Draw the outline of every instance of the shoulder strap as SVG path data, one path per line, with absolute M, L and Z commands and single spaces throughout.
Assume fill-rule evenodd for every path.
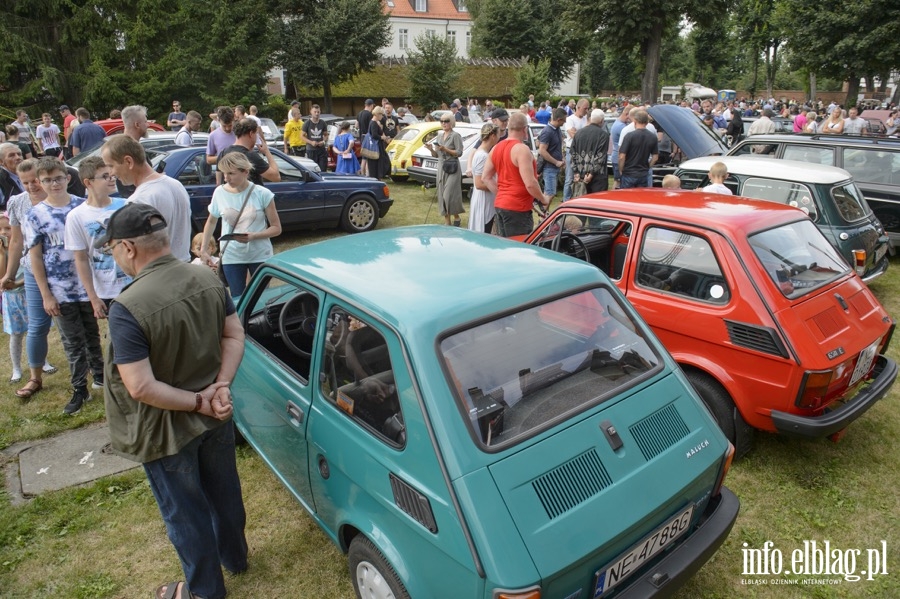
M 235 227 L 239 222 L 242 214 L 248 202 L 250 194 L 255 186 L 256 185 L 250 181 L 250 185 L 245 193 L 243 201 L 237 217 L 235 220 Z M 230 239 L 225 242 L 222 248 L 221 252 L 221 256 L 224 257 L 226 249 L 230 242 Z

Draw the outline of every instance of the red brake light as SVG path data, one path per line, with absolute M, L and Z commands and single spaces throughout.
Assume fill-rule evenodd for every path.
M 412 160 L 412 165 L 417 167 L 421 166 L 421 159 L 417 157 L 413 157 Z
M 795 405 L 800 408 L 815 410 L 821 406 L 825 400 L 829 386 L 835 374 L 833 370 L 825 371 L 807 371 L 804 376 L 800 392 L 796 401 Z
M 401 163 L 401 168 L 406 168 L 407 162 L 407 160 L 402 160 Z
M 386 184 L 383 189 L 383 191 L 385 198 L 391 197 L 390 196 L 390 190 L 388 186 Z

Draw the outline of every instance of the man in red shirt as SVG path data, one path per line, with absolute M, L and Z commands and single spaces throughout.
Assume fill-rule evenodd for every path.
M 508 138 L 498 143 L 491 152 L 486 162 L 482 177 L 489 179 L 497 174 L 497 190 L 495 201 L 497 230 L 502 237 L 510 237 L 529 234 L 533 228 L 532 207 L 533 201 L 538 198 L 545 211 L 553 197 L 543 193 L 538 183 L 534 156 L 524 142 L 528 124 L 527 116 L 520 112 L 509 116 Z
M 77 118 L 72 113 L 67 105 L 61 105 L 58 109 L 63 119 L 63 133 L 65 140 L 64 155 L 67 159 L 71 157 L 71 149 L 69 146 L 68 141 L 74 127 L 73 123 L 77 125 Z

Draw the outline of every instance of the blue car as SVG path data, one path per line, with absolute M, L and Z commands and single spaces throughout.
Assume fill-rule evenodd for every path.
M 275 183 L 265 181 L 265 186 L 274 192 L 277 210 L 284 230 L 308 229 L 341 227 L 351 233 L 367 231 L 375 228 L 379 219 L 386 215 L 393 202 L 387 185 L 373 178 L 332 173 L 316 173 L 274 148 L 270 149 L 278 165 L 282 181 Z M 207 165 L 205 147 L 176 148 L 157 148 L 151 155 L 151 160 L 156 170 L 178 180 L 185 186 L 191 199 L 192 220 L 194 229 L 201 232 L 208 217 L 208 206 L 216 186 L 215 167 Z

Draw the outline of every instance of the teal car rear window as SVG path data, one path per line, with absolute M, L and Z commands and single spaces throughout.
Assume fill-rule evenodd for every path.
M 593 289 L 526 309 L 454 334 L 441 341 L 440 348 L 451 383 L 455 388 L 475 437 L 486 447 L 507 445 L 555 424 L 563 418 L 614 396 L 625 387 L 646 376 L 662 362 L 644 336 L 643 329 L 634 322 L 613 294 L 605 289 Z

